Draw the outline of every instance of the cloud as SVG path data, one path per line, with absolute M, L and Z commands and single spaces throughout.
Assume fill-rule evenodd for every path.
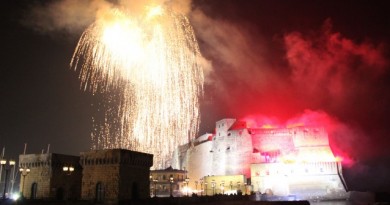
M 295 89 L 308 98 L 316 98 L 321 93 L 323 100 L 318 103 L 330 102 L 334 106 L 343 107 L 348 104 L 351 97 L 356 97 L 362 94 L 366 94 L 364 90 L 371 87 L 372 82 L 375 82 L 385 71 L 388 63 L 383 54 L 383 49 L 381 45 L 376 46 L 368 42 L 356 43 L 337 32 L 331 31 L 331 23 L 329 19 L 325 23 L 320 35 L 311 36 L 296 32 L 289 33 L 284 36 L 287 60 L 292 71 L 291 79 Z
M 268 70 L 270 67 L 262 54 L 266 52 L 264 45 L 261 40 L 261 36 L 257 36 L 255 40 L 251 38 L 251 31 L 247 30 L 246 26 L 241 27 L 224 20 L 211 18 L 199 9 L 195 9 L 190 15 L 191 22 L 194 28 L 201 47 L 202 55 L 212 62 L 212 70 L 206 76 L 206 84 L 212 88 L 206 91 L 205 95 L 212 95 L 220 100 L 224 101 L 228 104 L 237 102 L 237 100 L 249 97 L 251 92 L 260 92 L 264 91 L 267 84 L 268 79 L 273 78 L 273 73 Z M 236 99 L 230 99 L 233 95 Z
M 25 25 L 31 27 L 40 32 L 50 34 L 54 32 L 65 32 L 68 34 L 79 34 L 89 25 L 97 19 L 104 17 L 108 10 L 114 7 L 124 9 L 134 15 L 138 15 L 143 12 L 151 6 L 160 5 L 167 5 L 174 11 L 179 13 L 186 14 L 191 10 L 191 0 L 158 0 L 140 1 L 118 0 L 114 1 L 104 0 L 85 0 L 81 1 L 77 0 L 60 0 L 58 1 L 52 1 L 33 5 L 30 10 L 30 11 L 23 20 Z
M 60 1 L 56 1 L 44 4 L 37 4 L 32 7 L 30 12 L 24 20 L 27 25 L 34 28 L 34 29 L 44 33 L 48 33 L 60 31 L 64 31 L 69 34 L 78 33 L 82 32 L 87 26 L 93 22 L 97 14 L 111 7 L 111 3 L 101 0 L 88 0 L 84 1 L 72 0 L 64 0 Z
M 217 16 L 212 16 L 200 8 L 196 8 L 190 15 L 197 34 L 203 55 L 212 62 L 213 68 L 206 79 L 207 85 L 205 95 L 210 96 L 214 107 L 207 107 L 203 115 L 217 111 L 224 113 L 218 116 L 246 119 L 256 115 L 258 121 L 278 124 L 282 122 L 288 123 L 296 116 L 306 123 L 321 123 L 327 127 L 335 152 L 352 160 L 365 160 L 385 153 L 374 148 L 382 143 L 387 135 L 383 132 L 377 132 L 372 129 L 386 126 L 383 120 L 383 112 L 387 110 L 386 103 L 389 98 L 384 80 L 389 72 L 388 67 L 389 63 L 385 56 L 385 46 L 381 43 L 375 44 L 367 40 L 359 42 L 333 30 L 331 19 L 326 20 L 318 30 L 305 31 L 293 30 L 281 34 L 281 38 L 276 35 L 268 37 L 262 33 L 261 28 L 254 30 L 251 22 L 235 21 Z M 276 49 L 270 49 L 268 45 L 280 46 Z M 276 64 L 269 59 L 280 59 Z M 209 121 L 208 116 L 203 117 Z

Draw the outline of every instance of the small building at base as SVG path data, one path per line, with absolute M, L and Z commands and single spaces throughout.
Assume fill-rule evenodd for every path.
M 78 156 L 73 156 L 53 153 L 37 154 L 27 154 L 19 155 L 20 181 L 20 191 L 23 196 L 28 199 L 34 199 L 67 200 L 79 199 L 91 201 L 99 203 L 115 203 L 128 200 L 150 198 L 149 178 L 150 174 L 150 168 L 153 164 L 153 155 L 122 149 L 108 149 L 106 150 L 96 150 L 87 152 L 83 152 Z M 69 167 L 73 167 L 71 173 Z M 63 168 L 68 166 L 67 170 Z
M 149 178 L 150 182 L 150 196 L 165 197 L 171 196 L 176 197 L 183 196 L 183 191 L 186 187 L 186 183 L 185 179 L 187 178 L 187 174 L 186 170 L 180 170 L 171 168 L 173 167 L 168 167 L 168 168 L 161 170 L 152 170 L 151 169 Z
M 93 201 L 97 202 L 116 203 L 116 202 L 134 199 L 141 199 L 150 197 L 149 192 L 149 178 L 150 168 L 153 164 L 153 155 L 144 153 L 121 149 L 111 149 L 109 150 L 97 150 L 81 153 L 80 159 L 80 163 L 83 169 L 82 172 L 82 176 L 81 199 Z
M 43 154 L 33 154 L 19 155 L 19 167 L 21 172 L 20 189 L 22 196 L 28 199 L 54 199 L 58 200 L 69 199 L 78 199 L 81 192 L 81 167 L 79 164 L 80 157 L 53 153 L 45 153 Z M 69 172 L 63 172 L 63 166 L 71 166 L 75 168 L 71 175 L 68 175 Z
M 203 177 L 203 186 L 201 187 L 203 194 L 208 196 L 210 195 L 221 194 L 225 194 L 229 195 L 234 194 L 249 194 L 248 190 L 250 190 L 247 184 L 246 179 L 244 175 L 222 175 L 216 176 L 212 175 L 214 176 L 207 176 Z

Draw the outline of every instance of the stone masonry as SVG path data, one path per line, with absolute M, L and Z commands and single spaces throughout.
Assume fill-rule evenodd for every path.
M 79 164 L 79 157 L 67 155 L 51 153 L 47 153 L 43 154 L 35 154 L 19 155 L 19 167 L 25 169 L 30 169 L 29 173 L 25 172 L 21 173 L 20 190 L 24 197 L 31 199 L 75 199 L 79 198 L 81 190 L 81 168 Z M 73 166 L 76 170 L 70 175 L 63 171 L 63 166 Z
M 97 150 L 86 152 L 82 152 L 80 162 L 83 168 L 82 188 L 81 197 L 84 200 L 89 200 L 97 202 L 114 203 L 120 201 L 141 198 L 149 198 L 149 180 L 150 168 L 153 164 L 153 155 L 122 149 L 112 149 L 110 150 Z

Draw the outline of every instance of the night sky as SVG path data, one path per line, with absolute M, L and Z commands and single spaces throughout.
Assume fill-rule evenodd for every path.
M 323 124 L 329 129 L 332 148 L 350 160 L 346 173 L 353 189 L 380 191 L 387 189 L 390 160 L 389 120 L 390 112 L 390 46 L 390 9 L 385 1 L 334 0 L 330 1 L 302 0 L 283 1 L 279 0 L 258 1 L 252 0 L 193 0 L 189 17 L 197 36 L 201 51 L 205 59 L 205 93 L 201 100 L 201 122 L 200 133 L 213 132 L 215 121 L 225 118 L 251 119 L 258 123 L 285 124 L 304 121 L 310 124 Z M 83 30 L 93 19 L 93 15 L 99 5 L 91 1 L 65 0 L 61 1 L 17 0 L 3 0 L 0 9 L 1 38 L 0 85 L 0 146 L 6 148 L 5 158 L 17 158 L 18 154 L 23 152 L 24 143 L 28 144 L 26 153 L 40 153 L 49 143 L 51 152 L 77 155 L 90 148 L 91 117 L 94 111 L 91 106 L 92 100 L 91 94 L 81 90 L 77 72 L 70 69 L 69 65 L 74 49 Z

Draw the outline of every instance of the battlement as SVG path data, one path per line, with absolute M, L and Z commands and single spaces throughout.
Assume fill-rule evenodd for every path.
M 45 153 L 43 154 L 35 154 L 19 155 L 19 166 L 22 167 L 34 168 L 35 167 L 41 167 L 52 166 L 61 167 L 65 165 L 70 165 L 77 166 L 80 158 L 77 156 L 66 155 L 53 153 Z
M 151 167 L 153 164 L 153 155 L 144 153 L 127 150 L 121 149 L 114 149 L 110 150 L 95 150 L 87 152 L 82 152 L 80 155 L 80 163 L 84 166 L 92 166 L 101 165 L 114 164 L 129 165 L 136 166 Z

